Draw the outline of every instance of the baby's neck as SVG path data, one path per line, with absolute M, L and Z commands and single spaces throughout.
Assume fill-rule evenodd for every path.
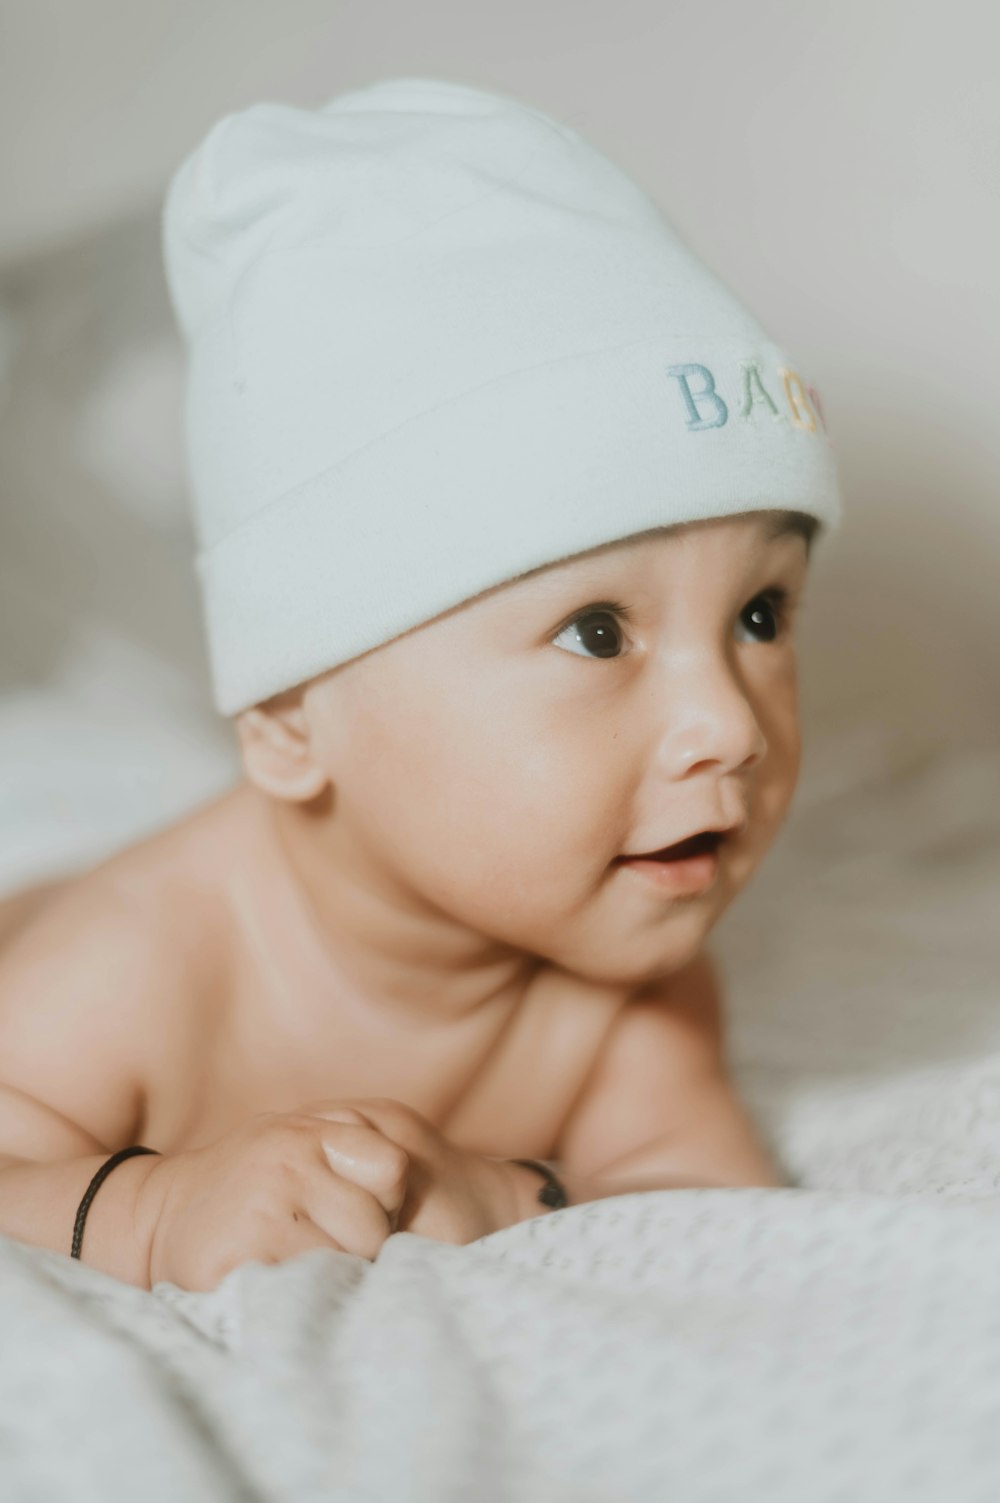
M 419 905 L 388 878 L 334 853 L 338 846 L 319 816 L 271 797 L 245 782 L 232 795 L 231 811 L 242 834 L 233 844 L 233 865 L 228 887 L 236 921 L 252 930 L 255 948 L 265 950 L 277 968 L 300 979 L 308 996 L 337 995 L 342 1004 L 354 1001 L 368 1019 L 379 1013 L 390 1027 L 428 1029 L 476 1026 L 519 1003 L 545 963 L 535 956 L 515 951 Z

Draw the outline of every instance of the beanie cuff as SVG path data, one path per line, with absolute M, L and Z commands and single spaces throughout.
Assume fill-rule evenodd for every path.
M 821 419 L 775 345 L 748 346 L 717 339 L 670 341 L 660 337 L 560 358 L 502 376 L 406 422 L 268 504 L 197 556 L 216 708 L 227 716 L 346 662 L 498 584 L 534 569 L 649 529 L 765 509 L 803 509 L 832 531 L 840 525 L 841 510 L 834 456 Z M 694 383 L 679 371 L 709 372 Z

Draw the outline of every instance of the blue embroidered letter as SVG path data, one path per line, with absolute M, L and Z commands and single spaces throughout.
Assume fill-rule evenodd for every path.
M 754 379 L 761 398 L 769 406 L 773 416 L 780 418 L 778 408 L 764 387 L 762 381 L 758 364 L 754 362 L 740 362 L 744 375 L 744 401 L 740 415 L 745 419 L 749 419 L 753 407 L 758 398 L 754 396 L 751 390 L 751 383 Z
M 688 412 L 687 426 L 691 431 L 722 426 L 727 422 L 728 408 L 716 391 L 714 379 L 709 369 L 701 364 L 682 364 L 668 367 L 668 374 L 677 378 Z M 701 417 L 695 399 L 713 402 L 716 415 L 711 419 Z M 688 380 L 691 375 L 699 375 L 704 381 L 704 389 L 692 394 Z

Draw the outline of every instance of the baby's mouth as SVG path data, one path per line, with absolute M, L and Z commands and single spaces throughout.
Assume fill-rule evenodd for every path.
M 680 860 L 711 852 L 715 852 L 726 837 L 719 831 L 705 831 L 657 851 L 630 856 L 622 856 L 619 860 L 654 860 L 661 861 Z
M 703 830 L 698 836 L 690 836 L 685 840 L 678 840 L 677 845 L 667 846 L 660 851 L 651 851 L 641 857 L 633 857 L 632 860 L 651 861 L 682 861 L 691 855 L 703 855 L 708 851 L 716 851 L 724 837 L 716 830 Z

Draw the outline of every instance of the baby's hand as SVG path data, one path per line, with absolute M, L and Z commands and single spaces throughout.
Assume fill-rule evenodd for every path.
M 408 1184 L 409 1159 L 406 1151 L 359 1111 L 338 1100 L 315 1103 L 294 1113 L 265 1113 L 251 1118 L 210 1145 L 157 1159 L 140 1189 L 140 1214 L 151 1216 L 149 1287 L 165 1279 L 187 1290 L 204 1291 L 214 1288 L 232 1269 L 250 1260 L 276 1264 L 319 1246 L 341 1250 L 373 1260 L 396 1227 Z
M 361 1113 L 371 1124 L 406 1152 L 409 1166 L 406 1193 L 395 1229 L 462 1246 L 519 1221 L 516 1174 L 505 1160 L 492 1158 L 454 1146 L 431 1122 L 406 1104 L 387 1098 L 351 1098 L 343 1103 Z

